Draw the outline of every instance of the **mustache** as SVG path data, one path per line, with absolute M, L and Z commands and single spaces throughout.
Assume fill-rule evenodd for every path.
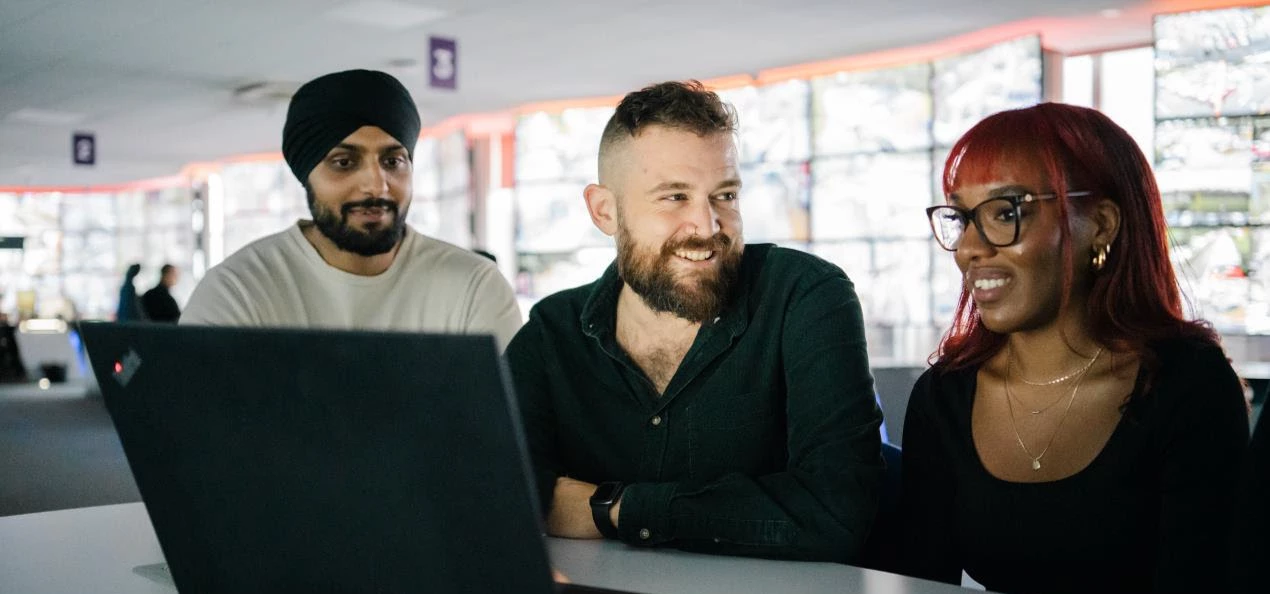
M 398 208 L 395 202 L 385 198 L 378 197 L 374 197 L 359 201 L 342 204 L 340 208 L 342 215 L 347 216 L 353 209 L 360 208 L 383 208 L 390 211 L 396 216 Z
M 677 241 L 669 242 L 663 245 L 662 254 L 671 255 L 678 250 L 726 252 L 732 245 L 733 239 L 722 231 L 708 238 L 697 236 L 693 236 Z

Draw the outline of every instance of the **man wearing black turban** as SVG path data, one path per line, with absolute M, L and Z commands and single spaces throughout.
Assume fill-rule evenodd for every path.
M 410 198 L 413 152 L 421 126 L 416 108 L 407 90 L 394 78 L 382 72 L 354 70 L 323 76 L 303 86 L 292 99 L 283 133 L 283 155 L 292 171 L 305 187 L 315 224 L 306 235 L 317 243 L 329 243 L 339 249 L 333 255 L 354 267 L 366 267 L 372 274 L 382 271 L 391 258 L 374 258 L 395 248 L 404 235 L 405 217 Z M 350 157 L 361 158 L 363 163 L 387 160 L 384 182 L 389 196 L 371 194 L 361 199 L 343 200 L 341 195 L 363 190 L 348 184 L 379 183 L 378 179 L 360 180 L 351 175 L 354 162 Z M 318 201 L 313 189 L 314 182 L 330 187 L 332 198 L 342 199 L 331 204 Z M 369 261 L 361 262 L 356 256 L 367 257 Z
M 324 75 L 302 86 L 291 100 L 283 130 L 282 151 L 287 164 L 304 188 L 312 218 L 245 247 L 208 272 L 191 297 L 181 323 L 268 326 L 311 326 L 494 334 L 504 346 L 522 323 L 512 289 L 493 263 L 464 249 L 418 234 L 405 223 L 412 196 L 413 153 L 422 125 L 410 93 L 398 80 L 380 71 L 353 70 Z

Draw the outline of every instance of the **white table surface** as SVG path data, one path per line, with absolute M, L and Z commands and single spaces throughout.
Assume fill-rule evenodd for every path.
M 839 564 L 779 561 L 688 553 L 671 549 L 645 549 L 630 547 L 614 541 L 585 541 L 548 538 L 548 545 L 553 562 L 573 583 L 652 594 L 911 594 L 966 594 L 972 591 L 949 585 Z
M 654 594 L 832 593 L 837 594 L 965 594 L 966 589 L 838 564 L 775 561 L 685 553 L 680 551 L 639 549 L 608 541 L 584 541 L 549 538 L 548 545 L 553 564 L 575 583 Z M 160 563 L 164 559 L 143 504 L 133 503 L 4 517 L 0 517 L 0 591 L 4 594 L 173 594 L 173 587 L 134 572 L 134 568 Z

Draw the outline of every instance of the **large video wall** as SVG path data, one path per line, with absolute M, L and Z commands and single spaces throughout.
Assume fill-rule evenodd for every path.
M 938 180 L 950 145 L 969 127 L 990 113 L 1040 102 L 1044 79 L 1040 37 L 1029 36 L 930 61 L 721 90 L 720 94 L 739 111 L 744 232 L 749 243 L 770 242 L 815 253 L 841 266 L 855 281 L 868 323 L 871 354 L 877 361 L 921 362 L 951 318 L 960 284 L 953 257 L 932 242 L 922 208 L 942 200 Z M 1208 319 L 1224 334 L 1270 334 L 1270 29 L 1270 7 L 1162 15 L 1155 20 L 1154 107 L 1141 98 L 1142 110 L 1154 110 L 1154 159 L 1174 246 L 1174 256 L 1194 315 Z M 0 235 L 25 237 L 24 250 L 0 250 L 0 311 L 14 314 L 19 297 L 34 301 L 39 314 L 111 318 L 123 270 L 134 261 L 146 266 L 137 289 L 153 285 L 160 264 L 170 261 L 188 272 L 175 292 L 182 302 L 192 288 L 204 245 L 199 245 L 198 211 L 187 184 L 174 187 L 103 194 L 0 194 Z M 516 288 L 525 310 L 547 294 L 593 281 L 615 258 L 612 242 L 591 225 L 582 197 L 583 187 L 596 179 L 598 139 L 612 111 L 611 106 L 522 114 L 516 124 L 514 161 Z M 407 218 L 420 232 L 471 248 L 474 213 L 469 143 L 462 131 L 421 139 L 416 148 L 413 204 Z M 309 215 L 303 191 L 281 160 L 225 162 L 219 168 L 224 255 Z M 1144 137 L 1150 143 L 1151 122 L 1143 121 Z
M 840 73 L 818 78 L 722 90 L 719 95 L 737 109 L 740 124 L 741 206 L 747 243 L 769 242 L 813 252 L 843 267 L 856 284 L 870 331 L 870 351 L 878 358 L 919 362 L 932 350 L 940 328 L 949 321 L 959 289 L 953 257 L 933 246 L 923 209 L 938 200 L 937 179 L 949 147 L 966 129 L 991 112 L 1038 103 L 1042 95 L 1042 63 L 1039 37 L 1030 36 L 940 60 L 878 70 Z M 527 114 L 520 120 L 516 135 L 517 246 L 520 270 L 517 288 L 526 307 L 547 294 L 594 280 L 616 256 L 611 242 L 590 224 L 581 190 L 596 177 L 596 155 L 602 130 L 612 112 L 611 107 Z
M 1210 320 L 1221 333 L 1270 333 L 1270 153 L 1270 8 L 1262 7 L 1161 15 L 1155 20 L 1156 80 L 1156 126 L 1155 165 L 1174 246 L 1175 260 L 1194 315 Z
M 13 316 L 32 308 L 38 316 L 96 319 L 113 319 L 124 272 L 131 263 L 141 263 L 144 270 L 134 283 L 139 293 L 157 284 L 160 266 L 169 262 L 181 270 L 180 281 L 172 293 L 184 305 L 205 265 L 218 263 L 201 261 L 209 246 L 198 245 L 204 222 L 194 205 L 190 182 L 178 180 L 170 188 L 109 193 L 0 193 L 0 236 L 24 237 L 23 250 L 0 249 L 0 312 Z M 251 242 L 310 217 L 304 190 L 281 159 L 226 162 L 212 174 L 220 177 L 222 191 L 214 199 L 221 200 L 223 255 L 228 255 Z M 472 238 L 469 150 L 462 131 L 440 137 L 421 139 L 416 147 L 413 201 L 406 220 L 422 233 L 469 248 Z M 35 301 L 19 308 L 19 300 Z
M 178 184 L 170 188 L 109 194 L 39 193 L 11 194 L 0 193 L 0 235 L 25 237 L 22 250 L 0 250 L 0 313 L 17 314 L 19 299 L 34 300 L 22 309 L 34 309 L 37 315 L 104 319 L 113 317 L 124 272 L 130 264 L 139 263 L 144 268 L 134 284 L 140 293 L 157 284 L 161 265 L 171 262 L 186 274 L 173 292 L 179 296 L 188 295 L 194 284 L 190 274 L 194 258 L 194 235 L 191 225 L 191 203 L 189 189 Z

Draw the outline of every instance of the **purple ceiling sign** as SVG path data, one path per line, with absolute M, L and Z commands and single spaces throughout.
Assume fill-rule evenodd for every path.
M 455 39 L 438 37 L 429 37 L 429 84 L 432 88 L 456 90 L 457 74 L 457 43 Z
M 76 165 L 86 165 L 90 166 L 95 165 L 96 155 L 95 135 L 91 133 L 78 132 L 73 134 L 72 145 L 72 151 L 73 163 Z

